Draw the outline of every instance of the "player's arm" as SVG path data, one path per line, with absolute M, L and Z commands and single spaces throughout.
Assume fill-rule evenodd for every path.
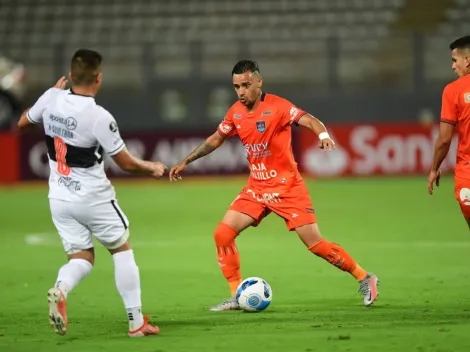
M 432 169 L 434 171 L 438 171 L 443 161 L 447 155 L 451 145 L 452 140 L 454 133 L 455 125 L 445 122 L 441 122 L 440 125 L 439 134 L 437 139 L 435 143 L 433 160 Z
M 184 159 L 182 163 L 186 165 L 190 164 L 192 162 L 209 154 L 215 150 L 222 145 L 225 139 L 217 130 L 215 133 L 210 136 L 201 144 L 196 148 Z
M 23 130 L 35 124 L 28 119 L 27 115 L 30 108 L 27 108 L 22 114 L 18 122 L 18 129 Z
M 42 122 L 42 114 L 47 103 L 53 98 L 57 91 L 57 89 L 64 89 L 67 83 L 67 79 L 63 76 L 58 80 L 54 86 L 46 91 L 36 102 L 31 108 L 27 108 L 22 114 L 19 120 L 18 125 L 19 130 L 23 130 L 31 126 Z
M 454 130 L 458 120 L 458 116 L 457 97 L 451 86 L 448 85 L 444 90 L 442 98 L 441 119 L 439 133 L 438 137 L 435 143 L 432 166 L 428 179 L 428 191 L 432 196 L 433 192 L 434 181 L 438 187 L 439 186 L 440 176 L 440 166 L 447 155 L 453 138 Z
M 319 140 L 319 147 L 325 150 L 330 151 L 335 148 L 335 143 L 330 137 L 324 124 L 320 120 L 313 116 L 307 113 L 305 113 L 297 120 L 297 124 L 304 127 L 310 130 L 318 136 Z
M 122 138 L 121 138 L 117 124 L 114 118 L 109 112 L 99 107 L 95 112 L 97 116 L 97 120 L 93 128 L 93 134 L 104 151 L 110 156 L 122 170 L 131 173 L 151 176 L 159 179 L 164 174 L 168 167 L 162 163 L 142 160 L 134 156 L 128 151 Z
M 118 166 L 123 170 L 130 173 L 137 174 L 152 176 L 156 178 L 160 178 L 168 168 L 163 163 L 157 162 L 145 161 L 133 156 L 124 145 L 123 148 L 116 154 L 112 156 L 113 159 Z
M 447 122 L 441 121 L 440 126 L 439 135 L 435 143 L 433 159 L 432 166 L 430 173 L 428 177 L 428 190 L 429 194 L 433 194 L 434 181 L 439 188 L 440 178 L 440 167 L 443 161 L 447 155 L 451 144 L 455 126 L 452 124 Z
M 217 131 L 210 136 L 201 144 L 192 151 L 182 162 L 175 166 L 171 168 L 169 176 L 171 182 L 180 179 L 181 179 L 180 173 L 183 171 L 186 166 L 192 162 L 209 154 L 218 148 L 224 143 L 225 137 L 218 131 Z

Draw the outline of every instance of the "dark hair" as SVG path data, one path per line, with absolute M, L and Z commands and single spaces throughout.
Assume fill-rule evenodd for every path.
M 470 48 L 470 36 L 464 36 L 452 42 L 449 47 L 450 47 L 451 50 L 458 49 L 466 48 Z
M 85 49 L 78 49 L 75 53 L 71 61 L 71 65 L 72 83 L 78 85 L 89 85 L 95 82 L 101 68 L 102 59 L 102 55 L 96 51 Z
M 236 63 L 232 70 L 232 76 L 235 74 L 241 74 L 247 72 L 258 73 L 259 75 L 260 71 L 260 70 L 257 63 L 255 61 L 251 60 L 241 60 Z

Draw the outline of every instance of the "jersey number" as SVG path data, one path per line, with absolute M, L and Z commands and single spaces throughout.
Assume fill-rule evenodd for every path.
M 58 173 L 63 174 L 61 175 L 68 176 L 70 173 L 70 168 L 66 163 L 67 146 L 62 138 L 56 136 L 55 138 L 54 136 L 54 145 L 56 154 L 57 168 Z

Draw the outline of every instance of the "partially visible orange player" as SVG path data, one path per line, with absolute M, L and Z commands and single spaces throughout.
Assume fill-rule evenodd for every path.
M 319 147 L 327 151 L 334 149 L 334 142 L 329 136 L 325 127 L 320 121 L 283 98 L 262 92 L 263 80 L 256 62 L 249 60 L 238 61 L 232 71 L 233 85 L 239 99 L 228 111 L 218 130 L 181 162 L 170 170 L 170 181 L 181 179 L 180 174 L 188 164 L 210 153 L 222 145 L 225 139 L 237 135 L 244 145 L 250 169 L 250 175 L 248 183 L 234 200 L 224 217 L 215 230 L 214 236 L 218 262 L 231 290 L 232 298 L 211 308 L 212 311 L 230 310 L 239 308 L 235 298 L 235 292 L 242 279 L 240 271 L 240 260 L 235 240 L 238 234 L 250 226 L 256 226 L 269 214 L 273 212 L 284 219 L 289 230 L 296 232 L 309 251 L 356 278 L 359 282 L 365 305 L 370 306 L 378 296 L 378 278 L 362 269 L 342 247 L 326 240 L 321 236 L 307 188 L 299 172 L 292 152 L 291 141 L 291 124 L 297 124 L 309 129 L 319 137 Z
M 435 147 L 432 168 L 428 178 L 428 191 L 432 196 L 433 192 L 434 181 L 439 187 L 440 175 L 440 165 L 445 158 L 449 150 L 454 132 L 455 127 L 457 127 L 458 137 L 458 142 L 457 161 L 455 171 L 455 196 L 460 205 L 462 213 L 470 228 L 470 36 L 466 36 L 456 40 L 450 44 L 452 59 L 453 63 L 452 68 L 459 78 L 446 86 L 443 92 L 442 101 L 441 118 L 439 135 L 435 143 Z

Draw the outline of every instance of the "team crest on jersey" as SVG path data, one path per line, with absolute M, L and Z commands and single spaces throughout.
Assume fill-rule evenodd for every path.
M 262 133 L 264 132 L 266 128 L 265 121 L 257 121 L 256 123 L 256 127 L 259 132 Z
M 465 93 L 464 95 L 464 99 L 465 103 L 470 103 L 470 93 Z

